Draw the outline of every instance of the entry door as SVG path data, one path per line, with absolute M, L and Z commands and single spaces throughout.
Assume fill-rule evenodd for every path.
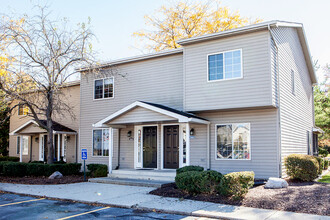
M 164 126 L 164 168 L 172 169 L 176 169 L 179 168 L 179 127 L 180 126 L 177 125 L 173 126 Z
M 45 135 L 43 137 L 43 143 L 44 157 L 44 161 L 47 162 L 48 152 L 48 146 L 47 141 L 48 137 L 49 136 Z
M 143 168 L 157 168 L 157 126 L 153 126 L 151 127 L 143 127 Z

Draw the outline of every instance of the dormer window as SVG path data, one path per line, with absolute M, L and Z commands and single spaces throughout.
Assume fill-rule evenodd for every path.
M 99 79 L 95 80 L 94 85 L 94 99 L 101 99 L 112 98 L 114 95 L 114 81 L 113 77 L 108 77 L 110 78 Z
M 228 51 L 220 53 L 212 54 L 208 55 L 208 81 L 212 81 L 223 80 L 229 79 L 242 78 L 243 74 L 242 73 L 242 50 L 240 49 L 236 50 Z

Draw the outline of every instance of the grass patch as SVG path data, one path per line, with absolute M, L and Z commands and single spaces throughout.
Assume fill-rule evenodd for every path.
M 322 176 L 322 178 L 318 180 L 318 182 L 329 183 L 330 183 L 330 172 L 326 174 L 327 175 Z

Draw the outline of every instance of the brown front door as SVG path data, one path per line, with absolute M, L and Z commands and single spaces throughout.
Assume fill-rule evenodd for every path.
M 180 126 L 177 125 L 173 126 L 164 126 L 164 168 L 176 169 L 179 168 L 179 127 Z
M 153 127 L 144 127 L 143 130 L 143 168 L 157 168 L 157 127 L 155 126 L 151 126 Z

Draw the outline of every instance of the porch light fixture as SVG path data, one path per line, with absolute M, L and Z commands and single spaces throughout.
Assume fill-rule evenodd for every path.
M 130 138 L 132 135 L 132 131 L 128 131 L 127 133 L 127 137 Z
M 191 128 L 190 133 L 191 136 L 194 136 L 195 132 L 194 128 Z
M 35 139 L 35 143 L 36 141 L 38 144 L 39 140 L 39 137 L 36 137 Z

